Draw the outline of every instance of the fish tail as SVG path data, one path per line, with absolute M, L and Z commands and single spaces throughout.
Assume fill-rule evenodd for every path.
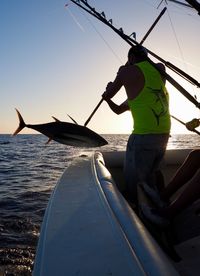
M 17 114 L 19 119 L 19 125 L 15 132 L 14 131 L 13 136 L 17 135 L 25 126 L 26 128 L 26 125 L 19 111 L 16 109 Z

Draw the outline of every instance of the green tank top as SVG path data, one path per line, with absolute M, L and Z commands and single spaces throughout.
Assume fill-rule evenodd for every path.
M 134 123 L 133 134 L 160 134 L 169 133 L 171 125 L 170 119 L 169 108 L 169 96 L 167 90 L 159 72 L 156 68 L 147 61 L 143 61 L 134 65 L 138 66 L 143 73 L 145 81 L 144 88 L 136 98 L 132 100 L 128 100 L 128 104 L 131 111 Z

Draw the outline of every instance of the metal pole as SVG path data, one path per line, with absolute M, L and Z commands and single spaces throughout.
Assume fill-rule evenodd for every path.
M 103 98 L 102 98 L 91 114 L 87 120 L 86 121 L 84 125 L 84 126 L 88 126 L 87 125 L 95 113 L 102 103 L 104 101 Z
M 142 44 L 146 39 L 149 35 L 159 20 L 165 12 L 167 8 L 165 7 L 161 12 L 160 14 L 154 22 L 148 31 L 143 38 L 139 45 L 143 45 Z M 87 125 L 95 113 L 102 103 L 103 101 L 103 99 L 100 100 L 100 101 L 93 111 L 89 117 L 86 121 L 84 125 L 84 126 L 88 126 Z
M 148 31 L 143 38 L 140 43 L 140 45 L 142 45 L 153 29 L 158 22 L 165 12 L 166 12 L 167 8 L 165 7 L 161 12 L 160 14 L 154 22 Z

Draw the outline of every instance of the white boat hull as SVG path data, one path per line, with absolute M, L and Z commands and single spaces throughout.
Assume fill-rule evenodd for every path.
M 49 202 L 43 221 L 35 262 L 33 275 L 37 276 L 70 275 L 82 275 L 86 276 L 93 275 L 117 275 L 121 276 L 132 275 L 178 275 L 177 271 L 174 267 L 173 263 L 163 251 L 118 190 L 110 173 L 105 166 L 104 159 L 107 165 L 114 167 L 122 166 L 123 163 L 124 153 L 121 152 L 111 153 L 104 153 L 104 158 L 101 153 L 96 153 L 90 157 L 81 157 L 75 160 L 69 168 L 67 168 L 58 182 Z M 173 166 L 181 163 L 189 151 L 167 151 L 165 165 L 169 162 Z

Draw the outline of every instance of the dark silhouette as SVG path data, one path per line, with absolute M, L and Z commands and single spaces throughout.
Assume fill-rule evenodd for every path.
M 165 86 L 165 81 L 158 70 L 148 61 L 147 52 L 142 46 L 133 46 L 128 53 L 128 60 L 125 66 L 121 66 L 114 81 L 108 83 L 106 90 L 102 96 L 103 98 L 108 104 L 113 112 L 120 114 L 130 109 L 134 123 L 134 128 L 132 133 L 129 138 L 126 151 L 125 172 L 125 177 L 128 193 L 132 200 L 137 200 L 137 183 L 140 181 L 146 181 L 150 185 L 154 178 L 155 173 L 158 169 L 160 162 L 164 155 L 169 136 L 170 126 L 170 121 L 168 97 L 168 93 Z M 123 85 L 127 95 L 127 99 L 120 105 L 115 104 L 111 99 L 121 88 Z M 160 69 L 164 71 L 164 65 L 160 64 L 156 64 Z

